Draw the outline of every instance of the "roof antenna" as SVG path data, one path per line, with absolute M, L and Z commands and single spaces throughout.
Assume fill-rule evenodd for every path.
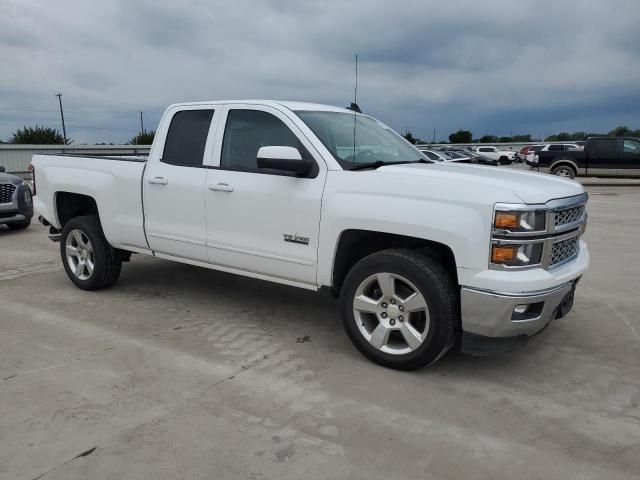
M 352 110 L 357 113 L 362 113 L 361 109 L 360 108 L 357 103 L 357 99 L 358 79 L 358 54 L 356 54 L 355 57 L 355 79 L 354 96 L 354 100 L 347 109 Z

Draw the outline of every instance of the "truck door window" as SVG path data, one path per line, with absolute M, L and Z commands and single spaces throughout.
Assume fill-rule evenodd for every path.
M 161 162 L 178 166 L 199 167 L 203 166 L 203 157 L 208 134 L 214 110 L 184 110 L 176 113 L 172 118 L 167 135 Z
M 257 166 L 257 153 L 260 148 L 266 146 L 290 146 L 298 149 L 303 157 L 310 156 L 297 137 L 281 120 L 269 113 L 257 110 L 249 110 L 235 109 L 228 112 L 222 148 L 220 167 L 224 169 L 240 171 L 268 173 L 263 170 L 259 170 Z
M 639 142 L 635 140 L 626 139 L 625 141 L 624 139 L 624 145 L 623 149 L 624 153 L 628 153 L 637 155 L 640 154 L 640 142 Z
M 604 160 L 610 160 L 615 161 L 617 158 L 616 151 L 617 139 L 598 139 L 593 141 L 593 143 L 590 156 L 595 159 Z

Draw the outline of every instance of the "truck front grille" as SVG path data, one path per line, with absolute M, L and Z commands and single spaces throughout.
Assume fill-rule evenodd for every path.
M 6 183 L 2 183 L 0 186 L 0 204 L 8 204 L 12 203 L 12 200 L 16 187 L 15 185 Z
M 555 227 L 561 227 L 567 225 L 573 224 L 580 221 L 585 214 L 585 204 L 576 206 L 562 209 L 558 209 L 554 210 L 555 218 Z
M 552 246 L 549 266 L 553 266 L 573 258 L 578 255 L 579 237 L 577 236 L 556 242 Z

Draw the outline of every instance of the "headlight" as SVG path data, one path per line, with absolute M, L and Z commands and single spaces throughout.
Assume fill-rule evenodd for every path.
M 25 180 L 20 186 L 22 187 L 22 191 L 23 199 L 26 205 L 30 207 L 32 204 L 32 193 L 28 183 Z
M 519 243 L 502 243 L 500 242 L 492 244 L 491 255 L 491 264 L 500 265 L 508 267 L 521 267 L 539 265 L 542 261 L 542 256 L 544 245 L 544 241 L 533 242 L 534 241 Z
M 495 212 L 493 225 L 494 231 L 501 231 L 506 234 L 513 233 L 519 233 L 534 234 L 538 232 L 543 233 L 546 231 L 546 210 L 532 210 L 526 211 L 510 210 L 506 209 L 502 210 L 498 207 Z

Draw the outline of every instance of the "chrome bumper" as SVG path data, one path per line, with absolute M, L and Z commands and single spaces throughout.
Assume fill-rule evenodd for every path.
M 461 318 L 463 331 L 486 337 L 502 337 L 531 336 L 543 329 L 549 322 L 557 317 L 560 309 L 560 315 L 565 315 L 568 311 L 560 306 L 563 302 L 572 292 L 576 281 L 572 281 L 565 284 L 543 291 L 529 292 L 518 294 L 487 291 L 465 287 L 461 288 Z M 522 314 L 515 312 L 516 307 L 526 305 L 528 310 Z

